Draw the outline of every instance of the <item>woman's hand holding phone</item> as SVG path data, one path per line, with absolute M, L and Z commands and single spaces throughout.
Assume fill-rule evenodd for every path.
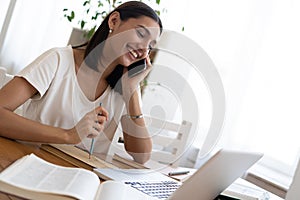
M 124 74 L 122 77 L 122 83 L 123 97 L 127 100 L 129 100 L 134 91 L 139 87 L 139 83 L 148 75 L 152 68 L 151 61 L 150 63 L 150 58 L 147 56 L 145 59 L 138 61 L 127 67 L 128 68 L 124 67 Z
M 131 77 L 135 76 L 145 70 L 147 66 L 146 65 L 146 61 L 147 60 L 143 59 L 141 60 L 140 60 L 134 63 L 129 66 L 128 66 L 127 70 L 128 68 L 128 76 Z

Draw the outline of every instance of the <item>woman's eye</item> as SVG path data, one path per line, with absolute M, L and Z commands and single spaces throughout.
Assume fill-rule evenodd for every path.
M 146 37 L 145 36 L 145 33 L 141 30 L 137 30 L 137 35 L 142 38 Z

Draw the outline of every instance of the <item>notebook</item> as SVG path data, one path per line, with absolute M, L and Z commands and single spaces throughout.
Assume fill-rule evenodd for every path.
M 179 182 L 156 171 L 145 169 L 117 169 L 99 168 L 94 170 L 97 174 L 113 180 L 120 181 L 126 184 L 129 184 L 133 187 L 132 183 L 144 184 L 148 185 L 151 193 L 142 191 L 155 199 L 182 200 L 182 199 L 197 200 L 212 200 L 214 199 L 238 178 L 242 176 L 248 169 L 262 157 L 262 153 L 237 151 L 221 149 L 204 163 L 192 176 L 183 183 Z M 161 196 L 153 194 L 154 189 L 152 188 L 153 184 L 162 184 L 168 187 L 168 181 L 174 191 L 168 192 L 167 196 L 163 195 Z M 135 188 L 137 189 L 141 191 L 140 188 Z

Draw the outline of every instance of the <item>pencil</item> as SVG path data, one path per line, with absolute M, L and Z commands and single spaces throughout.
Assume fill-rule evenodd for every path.
M 92 138 L 91 145 L 90 144 L 89 158 L 90 159 L 94 149 L 94 138 Z M 101 101 L 99 105 L 101 108 L 102 104 Z M 100 115 L 101 115 L 101 114 L 100 113 Z
M 92 138 L 90 149 L 89 154 L 89 159 L 90 159 L 93 152 L 94 146 L 94 138 Z

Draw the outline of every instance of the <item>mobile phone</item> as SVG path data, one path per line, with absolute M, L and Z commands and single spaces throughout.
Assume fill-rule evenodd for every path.
M 147 60 L 144 59 L 140 60 L 134 63 L 129 66 L 128 67 L 128 76 L 131 77 L 132 77 L 140 73 L 146 69 L 146 61 Z

